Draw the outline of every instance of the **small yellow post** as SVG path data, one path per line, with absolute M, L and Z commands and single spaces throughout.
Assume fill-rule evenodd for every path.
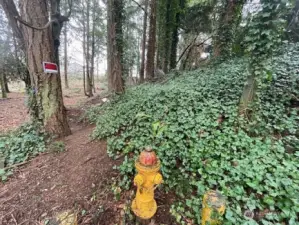
M 225 199 L 220 193 L 216 191 L 210 190 L 205 195 L 204 194 L 202 208 L 203 206 L 202 213 L 202 225 L 218 225 L 222 223 L 222 216 L 224 215 L 225 209 Z

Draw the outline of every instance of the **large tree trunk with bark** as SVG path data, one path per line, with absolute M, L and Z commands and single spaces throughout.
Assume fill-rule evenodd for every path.
M 124 81 L 122 75 L 122 35 L 121 18 L 122 4 L 123 6 L 122 0 L 108 0 L 107 5 L 108 18 L 107 23 L 107 33 L 108 37 L 107 54 L 107 64 L 108 82 L 108 86 L 109 90 L 116 93 L 120 93 L 124 92 Z
M 43 0 L 24 0 L 19 2 L 21 18 L 20 17 L 13 0 L 0 0 L 0 2 L 6 14 L 13 31 L 20 45 L 26 54 L 28 70 L 30 74 L 31 86 L 33 90 L 31 106 L 31 110 L 34 117 L 42 121 L 46 131 L 59 137 L 69 135 L 71 132 L 67 122 L 66 111 L 63 102 L 60 76 L 56 74 L 46 74 L 43 70 L 43 62 L 58 62 L 58 56 L 59 36 L 63 22 L 67 20 L 67 17 L 60 16 L 59 9 L 59 0 L 50 0 L 51 10 L 51 18 L 56 17 L 56 22 L 54 22 L 49 26 L 45 26 L 49 21 L 48 16 L 50 11 L 48 2 Z M 17 18 L 22 24 L 17 23 Z M 33 28 L 35 27 L 40 27 L 41 29 Z M 56 14 L 52 14 L 54 10 Z
M 43 62 L 56 62 L 55 55 L 54 42 L 51 29 L 37 30 L 23 25 L 21 29 L 24 37 L 25 44 L 28 63 L 28 69 L 31 77 L 32 87 L 34 87 L 34 93 L 36 101 L 36 107 L 38 118 L 42 121 L 47 132 L 60 136 L 65 136 L 70 134 L 71 132 L 67 122 L 66 112 L 63 103 L 60 76 L 57 74 L 47 74 L 43 72 Z M 48 21 L 48 6 L 46 2 L 42 0 L 22 0 L 20 4 L 21 17 L 33 25 L 43 27 Z
M 150 0 L 150 26 L 148 44 L 147 58 L 146 71 L 146 77 L 147 79 L 151 79 L 154 78 L 155 63 L 156 35 L 156 0 Z
M 143 83 L 144 81 L 145 63 L 145 58 L 146 44 L 147 30 L 147 26 L 148 8 L 148 1 L 150 0 L 145 0 L 145 6 L 144 10 L 145 10 L 144 14 L 143 25 L 143 33 L 142 42 L 141 57 L 140 74 L 140 82 Z

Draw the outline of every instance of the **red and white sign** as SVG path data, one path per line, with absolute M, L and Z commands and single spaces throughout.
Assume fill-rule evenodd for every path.
M 58 68 L 57 64 L 48 62 L 43 62 L 43 68 L 45 73 L 58 73 Z

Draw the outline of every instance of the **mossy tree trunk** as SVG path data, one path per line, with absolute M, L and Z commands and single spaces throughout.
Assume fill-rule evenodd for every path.
M 243 91 L 240 101 L 239 107 L 239 111 L 240 115 L 247 115 L 248 113 L 249 105 L 253 102 L 255 95 L 257 87 L 255 77 L 256 76 L 252 75 L 248 77 L 245 85 Z
M 59 136 L 65 136 L 70 134 L 71 132 L 67 122 L 66 112 L 63 103 L 61 84 L 60 76 L 57 74 L 47 74 L 43 72 L 43 62 L 56 62 L 55 55 L 54 42 L 51 29 L 36 30 L 26 26 L 22 26 L 26 49 L 28 65 L 28 69 L 31 77 L 32 86 L 34 87 L 34 93 L 36 100 L 36 109 L 38 112 L 38 116 L 43 122 L 45 129 L 50 133 Z M 48 23 L 48 18 L 42 15 L 48 15 L 47 2 L 40 0 L 23 0 L 20 4 L 22 18 L 30 23 L 41 27 Z
M 225 56 L 230 56 L 232 51 L 232 46 L 234 39 L 237 26 L 239 25 L 242 12 L 242 9 L 245 2 L 245 0 L 227 0 L 222 8 L 222 12 L 220 14 L 217 31 L 215 36 L 214 37 L 214 49 L 213 53 L 214 57 Z
M 44 124 L 45 130 L 49 133 L 59 137 L 69 135 L 71 132 L 67 122 L 66 112 L 63 103 L 60 75 L 56 74 L 47 74 L 43 72 L 43 62 L 57 62 L 58 60 L 56 54 L 58 53 L 59 39 L 62 23 L 68 19 L 60 15 L 58 10 L 54 16 L 57 17 L 55 22 L 53 22 L 51 26 L 45 26 L 46 24 L 50 24 L 48 19 L 49 11 L 49 2 L 42 0 L 24 0 L 19 2 L 19 13 L 13 1 L 7 0 L 0 0 L 0 3 L 4 10 L 14 33 L 26 55 L 28 69 L 30 76 L 31 86 L 33 90 L 33 93 L 31 97 L 32 101 L 30 105 L 32 114 L 35 118 L 40 120 Z M 51 0 L 50 2 L 52 11 L 59 7 L 59 1 Z M 22 18 L 18 20 L 26 21 L 26 25 L 17 22 L 16 18 Z M 35 27 L 40 27 L 40 29 L 34 28 Z
M 124 92 L 124 81 L 122 75 L 123 70 L 122 61 L 122 47 L 123 43 L 122 42 L 122 18 L 123 4 L 122 0 L 107 0 L 107 11 L 108 15 L 107 24 L 107 63 L 108 83 L 108 87 L 111 92 L 120 93 Z

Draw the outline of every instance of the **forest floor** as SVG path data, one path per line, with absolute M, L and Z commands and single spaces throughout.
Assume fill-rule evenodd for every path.
M 84 111 L 84 107 L 98 102 L 87 100 L 79 94 L 69 93 L 64 95 L 65 103 L 68 113 L 69 122 L 72 131 L 72 135 L 56 141 L 61 141 L 65 143 L 65 148 L 62 152 L 49 151 L 38 156 L 24 165 L 14 169 L 14 173 L 6 183 L 0 185 L 0 225 L 40 225 L 44 224 L 53 225 L 50 220 L 60 212 L 69 211 L 77 215 L 78 219 L 78 224 L 103 225 L 123 224 L 135 224 L 135 222 L 129 222 L 130 202 L 134 194 L 132 186 L 132 191 L 122 192 L 120 199 L 116 200 L 112 190 L 112 186 L 119 174 L 113 167 L 119 164 L 121 159 L 117 161 L 110 159 L 106 152 L 106 141 L 91 141 L 89 137 L 94 127 L 94 126 L 78 120 Z M 5 113 L 1 114 L 0 129 L 9 130 L 18 126 L 25 121 L 29 119 L 24 104 L 25 98 L 24 94 L 14 93 L 10 93 L 8 100 L 0 100 L 0 108 L 5 109 Z M 172 196 L 158 191 L 157 196 L 157 200 L 159 207 L 158 212 L 151 224 L 175 224 L 169 214 L 169 209 L 170 205 L 174 200 Z

